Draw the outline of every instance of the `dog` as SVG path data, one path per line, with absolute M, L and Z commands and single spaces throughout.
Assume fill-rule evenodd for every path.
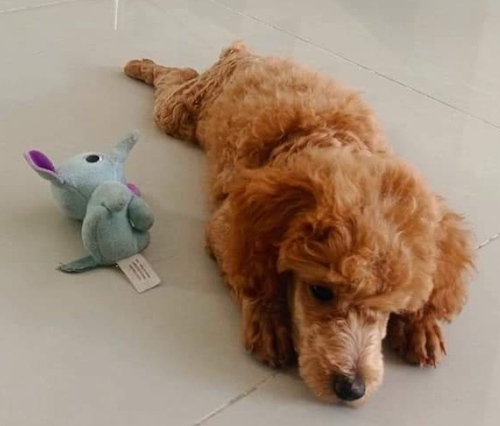
M 154 86 L 154 118 L 158 127 L 173 137 L 199 144 L 208 157 L 208 191 L 211 213 L 206 232 L 207 244 L 242 312 L 242 332 L 244 347 L 262 362 L 278 368 L 297 362 L 300 374 L 314 394 L 322 400 L 356 406 L 368 399 L 381 384 L 384 370 L 382 344 L 386 336 L 393 348 L 407 361 L 423 366 L 435 366 L 445 354 L 445 344 L 440 323 L 450 321 L 464 308 L 470 271 L 474 265 L 470 233 L 461 217 L 448 208 L 444 200 L 432 192 L 418 173 L 390 150 L 375 114 L 356 93 L 327 77 L 285 58 L 256 56 L 242 42 L 235 42 L 222 52 L 217 62 L 202 74 L 190 68 L 174 68 L 158 65 L 147 59 L 130 61 L 124 69 L 126 75 Z

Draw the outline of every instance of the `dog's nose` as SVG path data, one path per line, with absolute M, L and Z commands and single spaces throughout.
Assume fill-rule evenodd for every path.
M 335 376 L 333 382 L 333 387 L 336 394 L 338 398 L 344 401 L 353 401 L 357 400 L 361 398 L 365 395 L 365 382 L 361 377 L 357 376 L 353 378 L 345 376 Z

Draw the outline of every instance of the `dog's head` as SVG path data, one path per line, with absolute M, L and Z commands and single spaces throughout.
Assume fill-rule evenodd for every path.
M 340 400 L 352 403 L 363 401 L 380 385 L 383 375 L 382 342 L 390 313 L 419 310 L 432 292 L 436 271 L 443 212 L 441 203 L 411 169 L 400 160 L 390 155 L 369 153 L 346 148 L 332 148 L 307 152 L 252 172 L 238 184 L 233 195 L 233 206 L 238 243 L 234 248 L 242 262 L 241 267 L 258 282 L 260 274 L 284 274 L 289 277 L 287 284 L 288 305 L 293 327 L 293 337 L 301 375 L 315 394 L 326 401 L 334 402 Z

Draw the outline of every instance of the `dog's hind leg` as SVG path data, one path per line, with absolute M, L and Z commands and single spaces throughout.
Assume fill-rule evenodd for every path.
M 184 140 L 195 141 L 195 132 L 198 106 L 195 101 L 191 87 L 198 77 L 198 72 L 190 68 L 174 68 L 158 65 L 147 59 L 133 60 L 127 63 L 124 69 L 125 74 L 130 77 L 144 82 L 154 87 L 154 104 L 153 111 L 156 124 L 169 135 Z

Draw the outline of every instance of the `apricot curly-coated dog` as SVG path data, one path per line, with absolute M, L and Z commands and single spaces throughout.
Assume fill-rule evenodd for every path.
M 242 43 L 235 43 L 222 53 L 217 63 L 201 74 L 190 68 L 168 68 L 147 60 L 132 60 L 125 66 L 125 74 L 154 86 L 154 117 L 158 126 L 174 137 L 198 143 L 207 152 L 209 167 L 209 191 L 212 213 L 207 229 L 207 241 L 225 279 L 242 308 L 243 345 L 259 360 L 273 366 L 283 366 L 298 359 L 300 373 L 314 394 L 325 401 L 354 403 L 365 400 L 380 385 L 383 375 L 382 340 L 386 337 L 404 359 L 422 366 L 435 366 L 446 352 L 440 322 L 453 320 L 465 304 L 467 272 L 472 265 L 472 248 L 460 217 L 429 189 L 417 172 L 389 150 L 373 113 L 356 94 L 324 76 L 285 59 L 255 56 Z

